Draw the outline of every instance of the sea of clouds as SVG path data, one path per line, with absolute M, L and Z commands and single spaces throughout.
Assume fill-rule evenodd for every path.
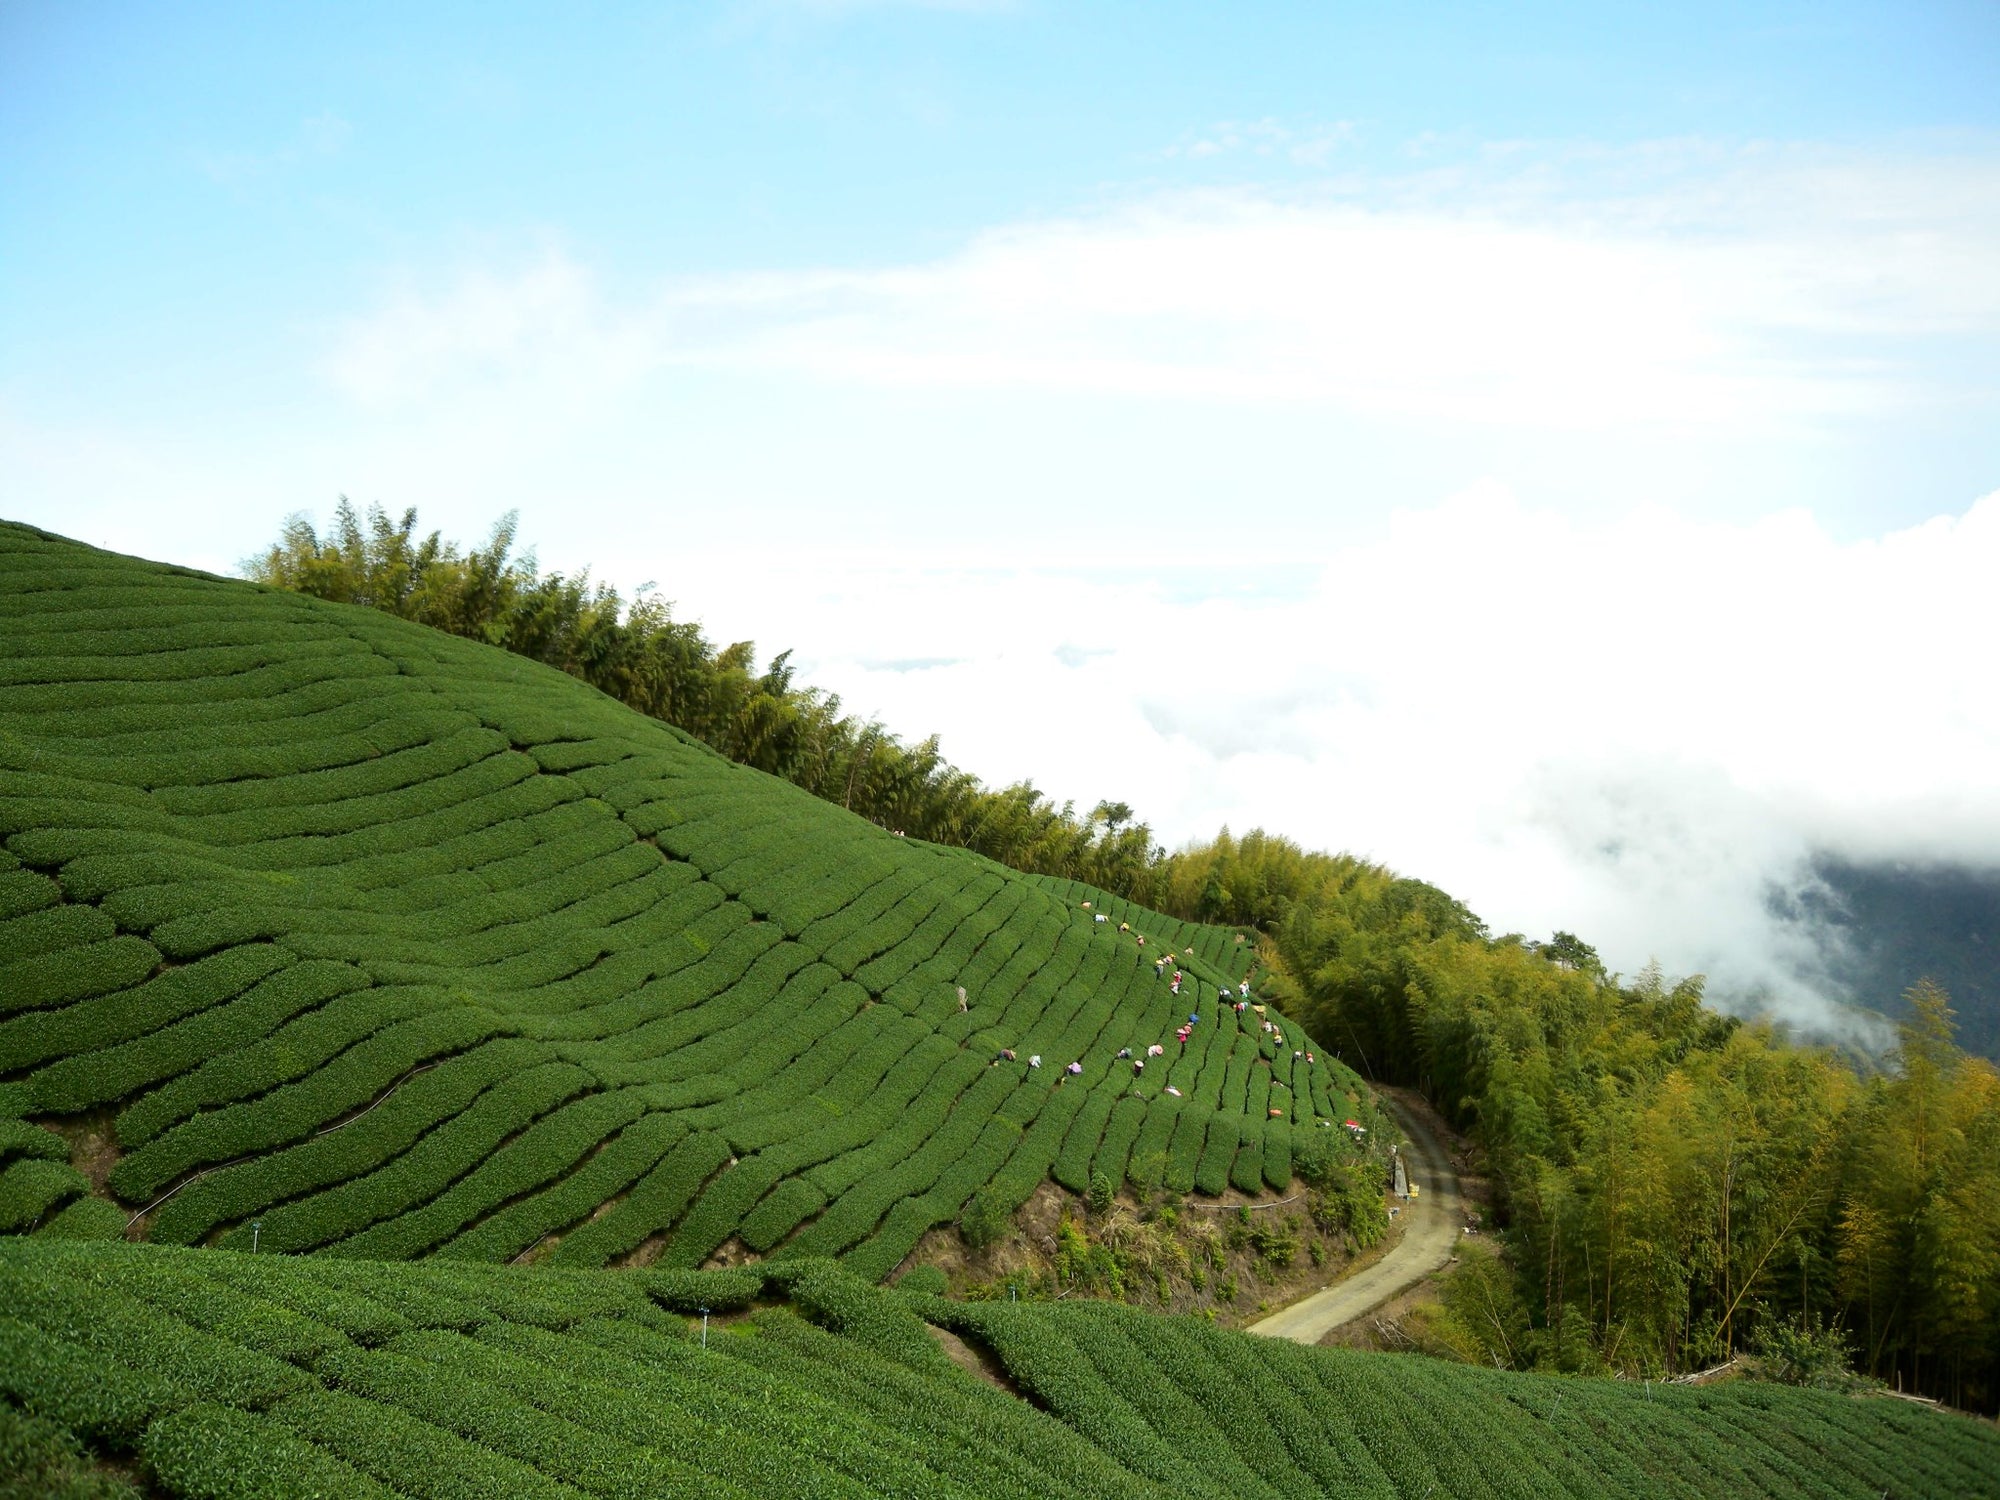
M 1672 973 L 1706 972 L 1718 997 L 1760 1001 L 1790 1019 L 1826 1025 L 1825 988 L 1808 979 L 1811 934 L 1770 911 L 1771 890 L 1796 888 L 1816 851 L 1853 859 L 2000 865 L 2000 589 L 2000 492 L 1956 515 L 1870 539 L 1837 541 L 1802 511 L 1736 525 L 1646 509 L 1594 524 L 1526 507 L 1499 485 L 1480 484 L 1432 509 L 1396 514 L 1385 532 L 1267 590 L 1222 589 L 1195 576 L 1004 566 L 928 570 L 780 567 L 754 604 L 760 641 L 801 646 L 805 676 L 907 735 L 941 732 L 948 756 L 994 783 L 1024 778 L 1085 808 L 1101 797 L 1128 800 L 1168 843 L 1261 826 L 1313 846 L 1359 852 L 1451 890 L 1501 931 L 1576 930 L 1628 974 L 1655 957 Z M 690 614 L 719 623 L 748 621 L 740 591 L 691 579 L 678 592 Z

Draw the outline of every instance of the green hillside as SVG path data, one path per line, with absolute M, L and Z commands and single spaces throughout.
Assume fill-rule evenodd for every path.
M 171 1493 L 192 1496 L 1093 1496 L 1264 1497 L 1363 1496 L 1938 1496 L 1992 1493 L 2000 1440 L 1990 1426 L 1896 1402 L 1749 1384 L 1709 1390 L 1504 1374 L 1416 1358 L 1308 1349 L 1106 1304 L 958 1304 L 872 1288 L 821 1260 L 721 1272 L 563 1272 L 426 1263 L 409 1265 L 15 1240 L 0 1247 L 0 1387 L 12 1400 L 115 1454 L 136 1452 Z M 985 1380 L 954 1366 L 932 1327 L 985 1354 Z M 698 1309 L 726 1314 L 758 1308 L 702 1329 Z
M 1048 1177 L 1081 1191 L 1097 1173 L 1147 1189 L 1255 1192 L 1288 1184 L 1295 1140 L 1309 1132 L 1354 1151 L 1340 1122 L 1361 1086 L 1283 1018 L 1215 1003 L 1248 965 L 1239 936 L 1099 903 L 968 854 L 900 838 L 772 777 L 742 767 L 559 672 L 372 611 L 106 554 L 14 525 L 0 545 L 0 1100 L 12 1115 L 100 1133 L 105 1194 L 153 1241 L 400 1259 L 434 1254 L 505 1262 L 532 1250 L 573 1267 L 635 1259 L 693 1268 L 734 1239 L 753 1254 L 836 1257 L 869 1281 L 888 1276 L 929 1228 L 955 1220 L 976 1194 L 1017 1205 Z M 0 1178 L 0 1215 L 11 1228 L 100 1233 L 116 1224 L 79 1175 L 27 1139 Z M 1178 996 L 1155 966 L 1172 944 L 1186 983 Z M 1141 1073 L 1117 1054 L 1164 1048 Z
M 1578 934 L 1498 934 L 1450 892 L 1351 854 L 1319 851 L 1258 827 L 1166 850 L 1129 803 L 1107 797 L 1085 812 L 1022 781 L 997 790 L 944 759 L 937 735 L 906 740 L 796 677 L 785 650 L 758 671 L 751 641 L 719 648 L 652 592 L 627 602 L 585 574 L 542 574 L 531 555 L 514 559 L 510 516 L 476 549 L 343 502 L 327 532 L 296 516 L 246 569 L 263 583 L 425 624 L 556 667 L 717 750 L 881 824 L 1034 873 L 1063 898 L 1233 969 L 1251 932 L 1274 1000 L 1372 1078 L 1415 1087 L 1484 1155 L 1508 1274 L 1422 1333 L 1425 1345 L 1480 1364 L 1645 1377 L 1707 1368 L 1768 1344 L 1805 1341 L 1887 1383 L 1991 1415 L 2000 1397 L 2000 1071 L 1961 1047 L 1990 1031 L 1980 925 L 1993 904 L 1977 870 L 1869 870 L 1815 857 L 1811 882 L 1768 903 L 1856 1000 L 1902 1017 L 1891 1053 L 1853 1057 L 1706 1005 L 1701 975 L 1613 974 Z M 1176 1207 L 1137 1203 L 1143 1237 L 1113 1213 L 1090 1248 L 1095 1288 L 1114 1296 L 1141 1284 L 1185 1311 L 1214 1304 L 1195 1274 L 1175 1284 L 1152 1232 Z M 1312 1263 L 1364 1246 L 1369 1171 L 1361 1168 L 1315 1183 L 1306 1218 L 1338 1240 L 1305 1242 Z M 1018 1232 L 956 1283 L 967 1290 L 1022 1271 L 1014 1250 L 1057 1242 L 1061 1195 L 1043 1194 L 1014 1219 Z M 1303 1290 L 1283 1282 L 1289 1240 L 1265 1238 L 1254 1264 L 1206 1267 L 1231 1309 L 1244 1271 L 1259 1304 Z M 1196 1168 L 1216 1181 L 1235 1142 L 1211 1133 Z M 919 1255 L 949 1265 L 958 1249 L 942 1230 L 919 1242 Z M 966 1228 L 991 1225 L 994 1201 L 982 1198 Z M 1182 929 L 1159 914 L 1231 927 Z
M 713 1496 L 1919 1495 L 1993 1493 L 2000 1461 L 1992 1429 L 1895 1401 L 1745 1384 L 1713 1389 L 1547 1378 L 1284 1344 L 1100 1301 L 945 1301 L 938 1271 L 883 1289 L 928 1229 L 1013 1208 L 1051 1179 L 1071 1190 L 1275 1194 L 1304 1143 L 1317 1164 L 1365 1158 L 1340 1121 L 1357 1113 L 1384 1135 L 1364 1086 L 1273 1007 L 1218 1003 L 1256 964 L 1249 933 L 1166 918 L 1105 893 L 895 834 L 713 751 L 556 670 L 371 611 L 114 556 L 18 527 L 0 526 L 0 1497 Z
M 1213 971 L 1238 978 L 1258 976 L 1254 931 L 1186 921 L 1155 912 L 1083 882 L 1036 874 L 1028 878 L 1066 903 L 1078 905 L 1089 901 L 1094 912 L 1103 912 L 1112 923 L 1128 923 L 1132 929 L 1167 944 L 1172 951 L 1189 955 Z

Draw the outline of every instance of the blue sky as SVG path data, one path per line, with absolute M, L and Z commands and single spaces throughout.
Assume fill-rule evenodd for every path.
M 797 646 L 811 676 L 996 781 L 1027 775 L 1067 796 L 1126 796 L 1173 839 L 1253 821 L 1377 855 L 1459 891 L 1502 926 L 1587 928 L 1615 957 L 1784 983 L 1759 901 L 1810 850 L 2000 861 L 2000 703 L 1969 643 L 1993 638 L 1983 570 L 1999 567 L 2000 378 L 2000 10 L 1989 3 L 1627 6 L 1093 5 L 753 0 L 653 7 L 8 6 L 0 10 L 0 446 L 9 515 L 121 549 L 227 570 L 296 509 L 324 513 L 342 491 L 470 537 L 510 507 L 546 563 L 659 586 L 721 637 Z M 1890 731 L 1891 707 L 1936 726 L 1920 752 Z
M 1143 6 L 775 0 L 722 6 L 577 7 L 561 20 L 513 7 L 9 7 L 0 26 L 0 111 L 6 191 L 0 217 L 0 400 L 10 421 L 84 441 L 104 427 L 182 445 L 193 427 L 242 453 L 255 431 L 327 435 L 329 459 L 273 505 L 311 504 L 344 487 L 399 505 L 395 469 L 349 454 L 371 446 L 330 411 L 324 365 L 344 320 L 467 276 L 521 277 L 557 258 L 616 309 L 675 279 L 937 265 L 990 235 L 1213 193 L 1281 203 L 1379 207 L 1418 195 L 1459 214 L 1536 198 L 1540 217 L 1661 212 L 1681 240 L 1742 235 L 1764 173 L 1871 167 L 1893 180 L 1905 159 L 1991 165 L 2000 77 L 2000 14 L 1990 4 L 1718 6 Z M 1670 456 L 1676 504 L 1802 499 L 1850 531 L 1962 506 L 1992 482 L 1991 328 L 1972 340 L 1905 335 L 1890 353 L 1922 379 L 1984 386 L 1976 411 L 1953 399 L 1788 425 L 1785 431 L 1714 432 L 1694 457 L 1678 436 L 1641 445 Z M 1341 411 L 1314 426 L 1365 495 L 1338 504 L 1343 523 L 1503 470 L 1574 506 L 1597 504 L 1581 442 L 1465 423 L 1441 446 L 1426 427 Z M 699 391 L 663 390 L 660 403 L 752 447 L 753 413 L 780 412 L 829 468 L 851 468 L 903 417 L 964 447 L 994 443 L 988 412 L 1019 403 L 1019 422 L 1061 429 L 1064 413 L 1017 384 L 978 413 L 932 411 L 907 388 L 872 420 L 839 411 L 821 382 L 763 377 L 729 393 L 709 369 Z M 1244 452 L 1281 454 L 1254 479 L 1284 519 L 1331 543 L 1324 493 L 1300 493 L 1297 415 L 1240 403 L 1168 419 L 1181 434 L 1160 474 L 1176 519 L 1201 515 L 1201 487 L 1240 472 Z M 1159 419 L 1158 404 L 1114 388 L 1078 435 L 1056 432 L 1050 442 L 1107 483 Z M 674 477 L 683 490 L 714 485 L 720 457 Z M 1836 254 L 1852 224 L 1803 226 Z M 1885 351 L 1849 337 L 1830 353 L 1876 361 Z M 1603 459 L 1626 445 L 1618 424 L 1598 424 Z M 781 469 L 753 481 L 770 493 L 793 488 Z M 912 521 L 911 496 L 884 519 Z

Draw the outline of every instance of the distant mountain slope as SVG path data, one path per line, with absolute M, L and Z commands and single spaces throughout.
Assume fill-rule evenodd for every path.
M 586 1266 L 663 1248 L 665 1265 L 696 1266 L 734 1235 L 755 1252 L 836 1256 L 874 1280 L 984 1188 L 1019 1203 L 1049 1174 L 1078 1189 L 1095 1173 L 1184 1190 L 1285 1186 L 1294 1134 L 1343 1119 L 1360 1084 L 1282 1019 L 1216 1005 L 1236 935 L 1201 937 L 1179 996 L 1154 968 L 1162 949 L 986 859 L 903 840 L 771 777 L 746 769 L 554 670 L 372 612 L 107 554 L 18 526 L 0 526 L 0 1078 L 18 1113 L 51 1118 L 114 1106 L 121 1155 L 107 1183 L 155 1240 L 402 1258 L 432 1253 L 504 1261 L 559 1236 L 555 1259 Z M 1142 1073 L 1116 1054 L 1165 1047 Z M 1173 1030 L 1200 1014 L 1185 1048 Z
M 1103 1303 L 961 1304 L 868 1287 L 821 1261 L 726 1272 L 581 1272 L 358 1262 L 17 1241 L 0 1246 L 0 1393 L 103 1449 L 141 1453 L 160 1488 L 177 1496 L 592 1495 L 1039 1497 L 1522 1496 L 1936 1496 L 1992 1494 L 2000 1446 L 1992 1425 L 1899 1402 L 1748 1383 L 1704 1388 L 1499 1373 L 1422 1358 L 1307 1348 Z M 932 1328 L 947 1328 L 987 1379 L 953 1367 Z
M 1901 1018 L 1903 992 L 1922 978 L 1934 979 L 1950 993 L 1958 1018 L 1960 1045 L 1987 1058 L 2000 1058 L 2000 869 L 1904 862 L 1861 862 L 1824 854 L 1811 861 L 1810 878 L 1797 892 L 1773 898 L 1773 910 L 1803 930 L 1816 952 L 1808 977 L 1853 1002 Z

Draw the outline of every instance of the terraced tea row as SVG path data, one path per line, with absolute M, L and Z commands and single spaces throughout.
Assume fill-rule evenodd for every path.
M 728 1272 L 563 1272 L 14 1241 L 0 1248 L 0 1394 L 107 1454 L 138 1453 L 164 1492 L 179 1496 L 1019 1496 L 1511 1496 L 1926 1496 L 1990 1492 L 2000 1441 L 1989 1426 L 1891 1401 L 1746 1385 L 1702 1390 L 1499 1374 L 1418 1359 L 1303 1348 L 1104 1304 L 959 1304 L 870 1287 L 826 1262 L 802 1261 Z M 925 1319 L 985 1352 L 991 1384 L 948 1361 Z
M 1178 952 L 1189 954 L 1220 974 L 1254 977 L 1258 970 L 1253 933 L 1247 930 L 1191 922 L 1167 916 L 1080 881 L 1040 875 L 1026 877 L 1067 904 L 1088 908 L 1107 922 L 1125 926 Z
M 1019 1203 L 1050 1175 L 1080 1191 L 1096 1175 L 1186 1191 L 1283 1187 L 1297 1131 L 1340 1132 L 1364 1091 L 1283 1018 L 1242 998 L 1239 935 L 1083 903 L 969 854 L 909 842 L 713 752 L 556 672 L 381 615 L 133 561 L 8 526 L 0 537 L 0 1066 L 20 1113 L 46 1119 L 114 1105 L 121 1156 L 108 1183 L 157 1241 L 508 1260 L 553 1240 L 555 1259 L 588 1266 L 636 1254 L 693 1267 L 731 1239 L 780 1256 L 835 1255 L 877 1279 L 983 1188 Z M 22 1224 L 42 1222 L 24 1180 Z

